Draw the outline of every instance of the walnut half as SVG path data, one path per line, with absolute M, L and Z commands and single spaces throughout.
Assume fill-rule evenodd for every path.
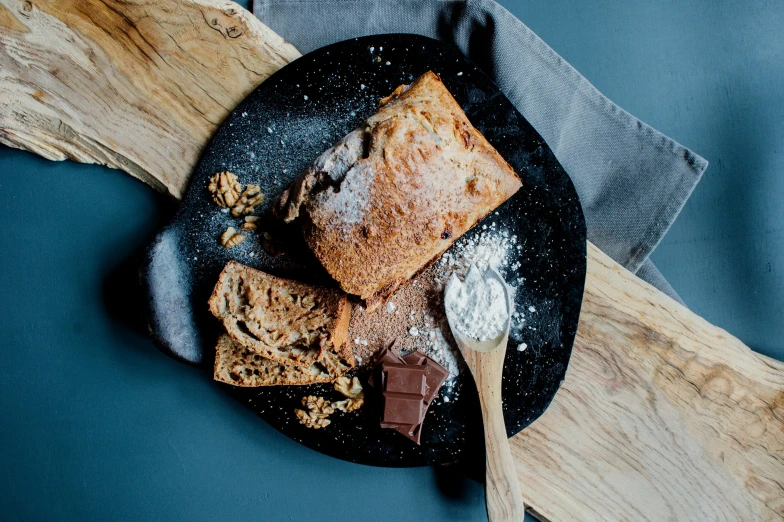
M 244 231 L 252 231 L 257 229 L 256 221 L 258 221 L 258 216 L 245 216 L 243 225 L 240 228 Z
M 344 395 L 345 397 L 353 399 L 359 399 L 364 398 L 364 394 L 362 385 L 357 377 L 350 378 L 345 376 L 342 376 L 337 379 L 334 384 L 334 389 Z
M 302 398 L 302 403 L 310 412 L 323 418 L 335 412 L 335 409 L 331 403 L 322 397 L 310 396 L 306 396 Z
M 344 400 L 332 402 L 317 396 L 303 396 L 301 401 L 306 410 L 298 409 L 294 410 L 299 422 L 307 427 L 315 429 L 325 427 L 331 423 L 327 417 L 336 411 L 349 412 L 359 409 L 364 403 L 364 393 L 360 382 L 358 378 L 339 377 L 335 383 L 335 389 L 348 398 Z
M 350 378 L 345 376 L 337 378 L 334 384 L 334 388 L 348 399 L 340 401 L 333 402 L 332 406 L 337 409 L 344 412 L 350 412 L 359 409 L 364 403 L 364 394 L 362 385 L 357 377 Z
M 236 175 L 228 171 L 224 171 L 213 176 L 209 181 L 208 190 L 212 193 L 213 199 L 219 206 L 231 208 L 236 204 L 242 191 L 242 187 Z
M 350 398 L 340 401 L 333 402 L 332 405 L 335 408 L 343 412 L 349 412 L 354 411 L 358 409 L 363 406 L 364 402 L 364 398 Z
M 220 243 L 226 248 L 230 248 L 239 244 L 246 240 L 246 235 L 238 233 L 234 227 L 228 227 L 223 233 L 220 238 Z
M 265 198 L 264 194 L 262 194 L 258 185 L 249 184 L 242 193 L 236 203 L 232 205 L 231 211 L 232 217 L 237 217 L 250 214 L 255 210 L 255 208 L 263 202 Z
M 295 409 L 295 413 L 300 423 L 309 428 L 315 429 L 319 429 L 328 426 L 331 422 L 329 419 L 320 417 L 312 412 L 307 412 L 303 410 L 299 409 Z
M 316 429 L 322 428 L 328 426 L 331 422 L 327 417 L 335 411 L 334 405 L 322 397 L 312 396 L 305 396 L 300 400 L 307 411 L 298 408 L 294 410 L 299 422 L 309 428 Z

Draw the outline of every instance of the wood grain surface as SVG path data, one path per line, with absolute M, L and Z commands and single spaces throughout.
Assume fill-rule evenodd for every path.
M 784 517 L 784 364 L 758 354 L 721 329 L 717 328 L 633 275 L 589 243 L 588 271 L 580 324 L 565 381 L 545 415 L 510 441 L 525 499 L 544 518 L 552 520 L 778 520 Z
M 510 441 L 525 503 L 542 518 L 554 520 L 747 520 L 784 518 L 784 364 L 759 355 L 631 274 L 590 244 L 584 305 L 573 355 L 564 385 L 543 417 Z M 297 51 L 236 4 L 215 0 L 0 0 L 0 141 L 58 161 L 67 158 L 117 167 L 172 195 L 180 197 L 201 149 L 231 108 L 268 75 L 298 55 Z
M 163 191 L 180 198 L 200 151 L 230 110 L 274 71 L 299 56 L 299 52 L 236 3 L 216 0 L 0 0 L 0 143 L 28 150 L 52 160 L 68 159 L 117 167 Z

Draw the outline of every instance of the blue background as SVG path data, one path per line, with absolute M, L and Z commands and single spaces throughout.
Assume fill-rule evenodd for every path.
M 52 163 L 25 152 L 0 147 L 0 337 L 4 358 L 0 371 L 0 512 L 9 520 L 412 520 L 484 520 L 483 487 L 460 477 L 444 477 L 427 468 L 396 470 L 351 465 L 305 449 L 274 431 L 207 379 L 203 373 L 161 355 L 144 334 L 132 310 L 142 307 L 131 290 L 133 266 L 129 261 L 172 213 L 174 204 L 120 171 L 68 162 Z M 692 309 L 762 353 L 784 360 L 784 89 L 784 3 L 776 0 L 740 2 L 716 0 L 645 1 L 507 0 L 503 3 L 617 104 L 707 158 L 712 165 L 652 259 Z

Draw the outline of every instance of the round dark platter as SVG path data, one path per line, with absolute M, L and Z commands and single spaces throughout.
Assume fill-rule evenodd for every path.
M 513 256 L 520 267 L 501 271 L 507 280 L 522 278 L 515 295 L 515 309 L 532 309 L 521 332 L 512 336 L 505 360 L 503 386 L 504 414 L 509 437 L 517 433 L 543 414 L 564 379 L 578 323 L 586 270 L 586 234 L 584 218 L 573 184 L 544 141 L 487 76 L 451 45 L 417 35 L 393 34 L 354 39 L 319 49 L 287 65 L 259 86 L 229 115 L 206 148 L 177 214 L 151 244 L 141 275 L 150 297 L 150 329 L 159 347 L 171 356 L 211 369 L 215 342 L 221 326 L 207 311 L 207 301 L 220 270 L 230 258 L 280 276 L 316 283 L 334 285 L 306 250 L 271 257 L 251 238 L 240 246 L 227 250 L 217 242 L 222 231 L 239 223 L 214 205 L 207 190 L 208 180 L 215 172 L 230 170 L 244 183 L 258 184 L 267 197 L 259 212 L 265 225 L 279 236 L 297 233 L 266 218 L 272 201 L 311 161 L 376 111 L 378 100 L 429 70 L 436 71 L 474 124 L 523 179 L 523 189 L 467 233 L 468 238 L 493 222 L 518 237 L 521 248 Z M 315 431 L 299 424 L 293 413 L 303 395 L 338 396 L 328 385 L 239 389 L 217 383 L 252 408 L 265 420 L 286 435 L 317 451 L 345 460 L 378 466 L 413 466 L 450 463 L 482 454 L 481 416 L 473 380 L 466 371 L 456 378 L 448 403 L 441 394 L 428 410 L 419 447 L 395 431 L 379 428 L 379 400 L 369 388 L 367 405 L 356 412 L 331 415 L 332 425 Z M 521 341 L 528 345 L 524 352 L 516 349 Z

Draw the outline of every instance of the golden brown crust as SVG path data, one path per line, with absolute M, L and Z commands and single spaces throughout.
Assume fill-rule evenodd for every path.
M 394 291 L 435 260 L 460 236 L 519 189 L 522 183 L 511 167 L 473 126 L 437 76 L 429 71 L 408 86 L 401 86 L 381 102 L 380 109 L 365 124 L 322 155 L 301 177 L 294 181 L 280 202 L 278 210 L 288 222 L 304 213 L 303 230 L 307 243 L 330 274 L 346 292 L 361 297 L 371 311 L 386 300 Z
M 337 290 L 314 286 L 273 276 L 230 260 L 221 273 L 209 301 L 210 311 L 220 320 L 233 340 L 254 351 L 261 356 L 285 364 L 309 367 L 321 359 L 325 351 L 335 354 L 350 366 L 354 365 L 353 356 L 348 340 L 351 306 L 345 294 Z
M 282 385 L 302 385 L 332 382 L 349 370 L 349 366 L 340 360 L 337 354 L 325 352 L 320 360 L 308 367 L 283 364 L 260 356 L 256 352 L 237 343 L 227 334 L 222 334 L 217 343 L 214 370 L 214 380 L 241 387 L 275 386 Z

